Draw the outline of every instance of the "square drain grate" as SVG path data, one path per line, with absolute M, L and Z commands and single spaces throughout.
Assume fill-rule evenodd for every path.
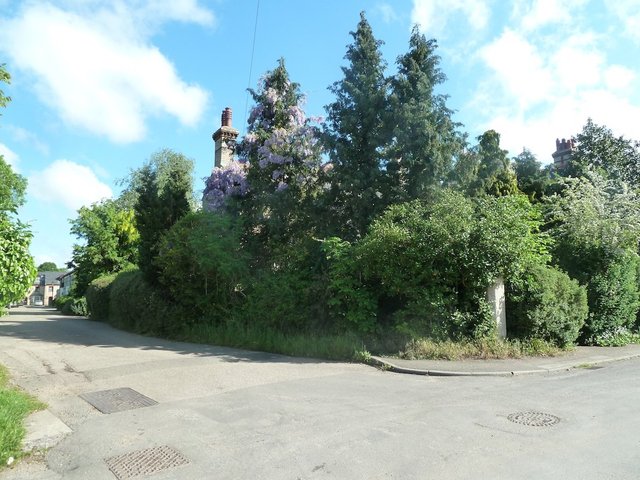
M 153 399 L 149 398 L 130 388 L 121 388 L 81 394 L 80 397 L 92 405 L 101 412 L 107 414 L 150 406 L 158 404 Z
M 132 478 L 144 475 L 149 475 L 179 466 L 188 464 L 189 460 L 176 450 L 171 447 L 165 445 L 132 452 L 125 454 L 104 459 L 111 472 L 120 480 Z

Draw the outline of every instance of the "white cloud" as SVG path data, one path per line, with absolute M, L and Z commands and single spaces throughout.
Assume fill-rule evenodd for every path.
M 109 186 L 101 182 L 91 168 L 67 160 L 61 159 L 54 162 L 43 170 L 29 176 L 28 191 L 31 196 L 50 204 L 58 204 L 72 210 L 76 210 L 83 206 L 87 206 L 102 199 L 112 197 L 112 191 Z
M 13 170 L 17 172 L 18 168 L 17 166 L 19 162 L 19 158 L 17 154 L 4 144 L 0 142 L 0 155 L 2 155 L 7 163 L 12 166 Z
M 614 1 L 605 2 L 606 7 L 610 9 L 618 18 L 622 23 L 625 29 L 625 33 L 636 41 L 640 43 L 640 0 L 616 0 Z
M 488 71 L 481 74 L 482 80 L 469 107 L 478 112 L 477 128 L 481 131 L 492 128 L 500 132 L 503 145 L 514 156 L 524 147 L 529 148 L 545 163 L 551 162 L 556 138 L 567 138 L 579 133 L 589 118 L 612 129 L 615 134 L 640 139 L 640 103 L 635 93 L 637 69 L 610 62 L 602 36 L 578 25 L 576 29 L 556 31 L 546 34 L 522 34 L 508 28 L 495 40 L 480 50 L 479 57 Z
M 492 70 L 495 76 L 490 82 L 499 82 L 503 88 L 499 90 L 512 96 L 521 108 L 529 107 L 541 101 L 548 99 L 552 88 L 552 78 L 551 73 L 545 64 L 543 57 L 536 47 L 519 34 L 507 28 L 500 37 L 480 50 L 480 56 L 488 67 Z
M 48 145 L 41 141 L 40 137 L 32 132 L 21 127 L 9 124 L 4 126 L 14 140 L 32 146 L 42 154 L 47 156 L 49 153 L 49 149 Z
M 578 9 L 586 4 L 588 0 L 534 0 L 532 1 L 523 1 L 515 2 L 514 7 L 513 17 L 520 20 L 521 27 L 526 31 L 531 31 L 542 28 L 549 25 L 557 24 L 564 25 L 569 24 L 574 20 L 575 13 Z
M 388 3 L 380 3 L 376 5 L 375 10 L 382 18 L 385 23 L 391 23 L 398 20 L 399 16 L 393 6 Z
M 146 130 L 146 120 L 151 115 L 166 114 L 173 115 L 183 124 L 192 126 L 201 118 L 207 99 L 207 93 L 199 86 L 191 85 L 180 79 L 173 65 L 146 37 L 162 21 L 175 20 L 211 24 L 214 20 L 213 15 L 193 1 L 185 0 L 174 3 L 153 1 L 127 3 L 120 1 L 112 4 L 101 2 L 71 2 L 80 6 L 77 10 L 65 10 L 47 3 L 29 4 L 15 18 L 0 22 L 0 46 L 11 58 L 17 67 L 34 74 L 38 93 L 41 100 L 51 106 L 69 124 L 122 143 L 137 141 L 144 137 Z
M 430 35 L 439 34 L 443 34 L 446 26 L 451 17 L 457 14 L 461 14 L 469 25 L 476 30 L 483 29 L 487 24 L 489 20 L 489 9 L 486 0 L 414 0 L 411 17 L 412 23 L 419 24 L 421 31 L 426 32 Z

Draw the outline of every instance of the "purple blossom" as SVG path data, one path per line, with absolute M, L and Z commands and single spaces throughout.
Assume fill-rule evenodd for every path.
M 212 175 L 205 180 L 205 189 L 203 193 L 203 208 L 208 211 L 219 211 L 225 207 L 227 199 L 232 196 L 239 197 L 245 196 L 249 190 L 249 186 L 246 177 L 246 172 L 247 164 L 235 161 L 222 168 L 218 167 L 214 168 Z

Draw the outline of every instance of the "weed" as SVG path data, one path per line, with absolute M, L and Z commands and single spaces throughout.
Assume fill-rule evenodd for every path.
M 410 341 L 399 354 L 400 358 L 413 359 L 427 359 L 456 360 L 472 358 L 477 359 L 489 359 L 520 358 L 524 356 L 552 356 L 560 354 L 563 350 L 547 342 L 537 339 L 524 341 L 520 340 L 505 340 L 494 338 L 484 338 L 476 340 L 463 340 L 454 342 L 450 340 L 440 341 L 434 341 L 427 338 Z
M 43 404 L 20 390 L 9 385 L 8 375 L 6 369 L 0 365 L 0 469 L 12 464 L 13 460 L 22 456 L 21 446 L 22 440 L 25 434 L 23 423 L 24 418 L 31 412 L 44 408 Z

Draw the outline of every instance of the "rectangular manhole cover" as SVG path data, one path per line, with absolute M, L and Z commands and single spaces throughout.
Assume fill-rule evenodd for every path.
M 189 463 L 189 460 L 176 450 L 168 446 L 159 446 L 112 457 L 105 459 L 106 464 L 113 474 L 120 480 L 132 478 L 139 476 L 152 474 Z
M 86 393 L 79 396 L 100 411 L 107 414 L 150 406 L 158 404 L 157 402 L 149 398 L 130 388 L 122 388 Z

